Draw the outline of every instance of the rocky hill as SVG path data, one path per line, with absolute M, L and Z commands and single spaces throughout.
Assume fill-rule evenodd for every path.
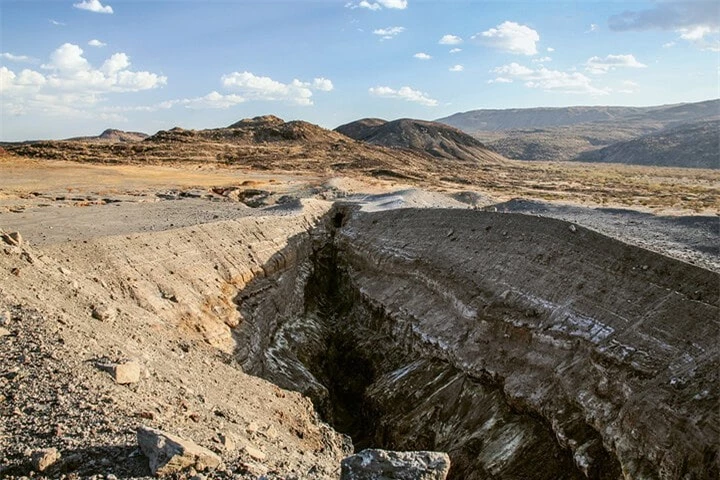
M 457 129 L 439 123 L 410 119 L 403 119 L 387 122 L 377 119 L 364 119 L 338 127 L 336 131 L 367 143 L 398 149 L 406 149 L 416 152 L 430 155 L 435 158 L 446 160 L 459 160 L 467 162 L 482 162 L 503 160 L 500 156 L 489 150 L 480 142 L 471 136 Z
M 114 142 L 138 142 L 143 140 L 148 137 L 148 134 L 140 132 L 136 132 L 113 129 L 107 129 L 97 136 L 77 137 L 66 139 L 69 141 L 91 141 Z
M 713 120 L 687 124 L 646 135 L 628 141 L 618 142 L 604 148 L 583 153 L 578 156 L 577 160 L 589 162 L 603 162 L 645 165 L 677 166 L 699 168 L 720 168 L 720 120 Z

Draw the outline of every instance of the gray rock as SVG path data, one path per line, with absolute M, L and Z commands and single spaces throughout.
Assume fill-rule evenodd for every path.
M 58 461 L 61 455 L 56 448 L 48 448 L 35 451 L 32 454 L 31 459 L 34 470 L 38 472 L 43 472 Z
M 399 452 L 376 449 L 367 449 L 346 458 L 341 462 L 341 480 L 443 480 L 447 477 L 450 467 L 450 460 L 447 454 L 439 452 L 422 451 L 406 452 Z
M 198 471 L 213 470 L 221 464 L 221 458 L 213 452 L 190 441 L 159 430 L 144 426 L 140 426 L 137 430 L 137 438 L 140 449 L 149 460 L 149 465 L 153 474 L 160 476 L 168 475 L 192 468 Z

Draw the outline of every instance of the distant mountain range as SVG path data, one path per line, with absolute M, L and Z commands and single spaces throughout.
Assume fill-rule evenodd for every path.
M 704 122 L 720 119 L 720 99 L 701 102 L 650 107 L 576 107 L 487 110 L 476 110 L 452 115 L 437 121 L 462 129 L 507 158 L 525 160 L 556 160 L 607 161 L 636 164 L 717 168 L 720 151 L 717 127 L 713 132 L 712 124 L 701 126 Z M 696 144 L 706 146 L 701 150 L 690 150 L 681 148 L 682 144 Z M 644 135 L 653 135 L 646 140 L 623 146 L 618 144 L 638 140 Z M 649 145 L 653 148 L 640 148 L 639 145 Z M 591 154 L 602 149 L 603 153 Z
M 114 142 L 134 142 L 141 141 L 148 137 L 148 134 L 140 132 L 130 132 L 114 129 L 107 129 L 97 136 L 74 137 L 66 140 L 68 141 L 81 141 L 86 142 L 91 141 Z
M 480 162 L 504 160 L 501 156 L 490 150 L 480 141 L 458 129 L 436 122 L 430 122 L 412 119 L 402 119 L 389 121 L 373 118 L 366 118 L 338 127 L 335 131 L 360 141 L 376 145 L 398 149 L 406 149 L 417 153 L 426 154 L 438 159 L 446 161 Z

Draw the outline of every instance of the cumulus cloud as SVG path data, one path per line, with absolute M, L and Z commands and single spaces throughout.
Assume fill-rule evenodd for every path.
M 501 24 L 484 32 L 476 34 L 471 38 L 480 40 L 484 43 L 493 47 L 515 54 L 533 55 L 537 53 L 537 43 L 540 38 L 538 32 L 528 26 L 509 21 L 506 21 Z
M 372 32 L 375 35 L 381 36 L 381 39 L 388 40 L 392 39 L 401 33 L 405 31 L 405 28 L 400 26 L 391 27 L 378 29 L 377 29 Z
M 464 66 L 459 64 L 458 64 L 449 68 L 449 71 L 452 72 L 460 72 L 464 71 Z
M 428 54 L 423 52 L 419 52 L 413 55 L 413 57 L 417 59 L 424 60 L 428 60 L 433 59 L 431 58 L 433 57 Z
M 407 8 L 408 4 L 407 0 L 378 0 L 373 2 L 366 0 L 362 0 L 359 2 L 349 2 L 345 4 L 346 7 L 351 9 L 362 8 L 368 9 L 374 11 L 380 10 L 384 8 L 391 9 L 398 9 L 402 10 Z
M 611 16 L 608 20 L 608 24 L 611 30 L 620 31 L 668 30 L 678 33 L 680 39 L 692 42 L 702 49 L 713 50 L 718 43 L 718 39 L 707 39 L 711 36 L 716 36 L 720 31 L 720 7 L 715 0 L 695 0 L 691 1 L 679 0 L 666 0 L 658 2 L 649 9 L 634 11 L 625 11 L 619 14 Z
M 41 66 L 45 73 L 27 69 L 17 73 L 3 67 L 0 89 L 3 95 L 3 107 L 10 104 L 15 114 L 37 111 L 45 113 L 66 114 L 75 115 L 82 110 L 94 106 L 106 98 L 107 94 L 114 93 L 135 92 L 156 88 L 167 83 L 167 77 L 150 72 L 131 70 L 129 57 L 123 53 L 117 53 L 108 58 L 99 68 L 93 67 L 83 55 L 83 50 L 77 45 L 67 43 L 62 45 L 50 54 L 49 61 Z
M 676 42 L 672 41 L 668 42 L 667 42 L 662 45 L 663 48 L 670 48 L 676 45 Z
M 109 5 L 104 5 L 98 0 L 84 0 L 79 3 L 73 4 L 74 7 L 78 9 L 85 10 L 96 13 L 111 14 L 113 13 L 113 8 Z
M 460 37 L 455 35 L 449 34 L 447 34 L 440 38 L 440 39 L 438 43 L 442 45 L 456 45 L 461 44 L 464 40 Z
M 370 95 L 378 97 L 387 98 L 400 99 L 411 102 L 420 104 L 426 106 L 437 106 L 438 102 L 430 97 L 426 93 L 404 86 L 397 90 L 386 86 L 377 86 L 369 89 Z
M 535 63 L 544 63 L 551 62 L 552 60 L 552 58 L 548 56 L 543 56 L 545 57 L 541 57 L 532 59 L 532 62 Z
M 547 47 L 546 50 L 551 53 L 555 51 L 556 50 L 552 47 Z
M 107 45 L 107 44 L 101 41 L 96 39 L 93 39 L 88 42 L 89 47 L 90 46 L 97 47 L 103 47 Z
M 588 29 L 585 33 L 589 33 L 598 31 L 599 27 L 597 24 L 591 23 Z
M 453 54 L 461 52 L 463 50 L 460 48 L 452 48 L 452 49 L 448 51 L 450 52 L 448 53 Z
M 586 94 L 595 96 L 608 94 L 610 90 L 598 88 L 592 85 L 592 80 L 588 77 L 578 72 L 566 72 L 548 69 L 542 66 L 536 69 L 529 68 L 514 62 L 513 63 L 492 69 L 491 72 L 498 76 L 491 83 L 509 83 L 513 80 L 522 81 L 527 88 L 531 88 L 565 93 Z
M 619 68 L 644 68 L 648 66 L 641 63 L 631 54 L 625 54 L 621 55 L 608 55 L 602 58 L 597 56 L 594 56 L 587 60 L 585 64 L 585 70 L 593 74 L 604 74 L 612 70 Z
M 248 100 L 283 101 L 294 105 L 307 106 L 313 104 L 312 99 L 313 91 L 331 91 L 334 87 L 331 81 L 322 77 L 316 78 L 311 82 L 305 82 L 295 79 L 291 82 L 286 84 L 275 80 L 269 77 L 257 76 L 250 72 L 234 72 L 221 77 L 222 85 L 226 88 L 237 92 L 244 98 Z
M 10 61 L 15 62 L 22 62 L 29 63 L 34 61 L 34 59 L 28 56 L 24 55 L 16 55 L 8 52 L 0 53 L 0 58 Z

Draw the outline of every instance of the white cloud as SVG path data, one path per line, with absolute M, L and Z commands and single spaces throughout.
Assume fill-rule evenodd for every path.
M 180 104 L 190 109 L 226 109 L 246 101 L 246 99 L 239 95 L 233 94 L 224 95 L 216 91 L 213 91 L 204 96 L 190 99 L 184 99 L 177 101 L 171 101 L 172 104 Z
M 548 69 L 542 66 L 536 69 L 532 69 L 514 62 L 513 63 L 492 69 L 491 72 L 498 76 L 490 83 L 509 83 L 513 80 L 523 81 L 526 87 L 558 92 L 595 95 L 604 95 L 609 93 L 609 89 L 600 89 L 592 85 L 592 80 L 581 73 L 577 72 L 565 72 Z
M 400 26 L 391 27 L 378 29 L 373 31 L 374 36 L 375 35 L 381 36 L 382 40 L 387 40 L 392 39 L 401 33 L 405 31 L 405 28 Z
M 332 91 L 334 89 L 334 85 L 330 80 L 323 77 L 313 79 L 312 86 L 315 90 L 326 92 Z
M 304 106 L 313 105 L 312 99 L 313 91 L 330 91 L 334 88 L 332 82 L 324 77 L 316 78 L 311 82 L 303 82 L 296 79 L 286 85 L 269 77 L 257 76 L 252 73 L 246 72 L 235 72 L 221 76 L 221 82 L 225 88 L 236 91 L 243 97 L 248 100 L 283 101 L 291 104 Z
M 617 68 L 645 68 L 646 66 L 635 59 L 634 55 L 628 54 L 622 55 L 608 55 L 603 58 L 596 56 L 590 58 L 585 64 L 587 71 L 593 74 L 604 74 Z
M 114 13 L 112 7 L 109 5 L 104 6 L 99 0 L 84 0 L 79 3 L 73 4 L 74 7 L 80 9 L 85 10 L 96 13 L 110 14 Z
M 536 45 L 540 38 L 538 32 L 525 25 L 521 25 L 515 22 L 506 21 L 496 27 L 475 35 L 471 38 L 481 40 L 485 43 L 496 48 L 516 54 L 533 55 L 537 53 L 537 47 Z
M 451 34 L 447 34 L 442 37 L 441 38 L 438 43 L 442 45 L 457 45 L 462 43 L 463 41 L 461 37 L 454 35 Z
M 53 19 L 50 19 L 49 22 L 54 25 L 57 26 L 66 26 L 66 24 Z
M 1 88 L 3 95 L 3 108 L 9 106 L 15 114 L 34 112 L 45 114 L 65 114 L 75 117 L 80 116 L 97 115 L 88 110 L 107 98 L 106 95 L 112 93 L 135 92 L 156 88 L 167 83 L 167 77 L 150 72 L 130 70 L 130 59 L 125 53 L 117 53 L 106 60 L 100 68 L 94 68 L 83 55 L 83 50 L 77 45 L 65 43 L 51 53 L 48 63 L 41 65 L 45 73 L 26 69 L 17 74 L 3 66 Z
M 413 55 L 413 57 L 417 59 L 424 60 L 428 60 L 433 59 L 431 58 L 433 57 L 428 54 L 423 52 L 419 52 Z
M 461 52 L 463 50 L 460 48 L 452 48 L 452 49 L 448 51 L 450 52 L 448 53 L 453 54 Z
M 556 50 L 552 47 L 547 47 L 546 51 L 551 53 L 555 51 Z
M 668 42 L 667 42 L 662 45 L 663 48 L 670 48 L 676 45 L 676 42 L 672 41 Z
M 680 38 L 684 40 L 692 41 L 696 42 L 703 39 L 707 35 L 718 32 L 718 28 L 705 25 L 697 25 L 692 27 L 686 28 L 681 28 L 676 31 L 680 34 Z
M 23 55 L 15 55 L 11 53 L 7 52 L 2 52 L 4 53 L 0 53 L 0 58 L 6 59 L 6 60 L 14 62 L 19 62 L 30 63 L 34 61 L 31 57 Z
M 551 62 L 552 60 L 552 58 L 548 56 L 543 56 L 545 57 L 541 57 L 532 59 L 532 62 L 535 63 L 544 63 Z
M 385 98 L 401 99 L 407 101 L 420 104 L 426 106 L 437 106 L 437 100 L 430 98 L 427 94 L 407 86 L 403 86 L 398 90 L 385 86 L 377 86 L 369 89 L 370 95 Z
M 378 0 L 373 2 L 366 0 L 362 0 L 359 2 L 347 2 L 344 7 L 354 9 L 359 8 L 363 8 L 375 11 L 381 10 L 382 8 L 393 9 L 398 9 L 402 10 L 407 8 L 408 4 L 407 0 Z
M 452 72 L 460 72 L 464 71 L 464 66 L 459 64 L 458 64 L 449 68 L 449 71 Z
M 590 23 L 589 29 L 584 33 L 589 33 L 598 31 L 599 27 L 597 24 L 592 23 L 591 25 Z
M 105 47 L 107 44 L 101 41 L 96 39 L 93 39 L 88 42 L 89 47 L 90 46 L 97 47 Z
M 488 84 L 499 83 L 511 83 L 514 81 L 513 80 L 503 77 L 496 77 L 498 78 L 488 80 L 487 82 Z

